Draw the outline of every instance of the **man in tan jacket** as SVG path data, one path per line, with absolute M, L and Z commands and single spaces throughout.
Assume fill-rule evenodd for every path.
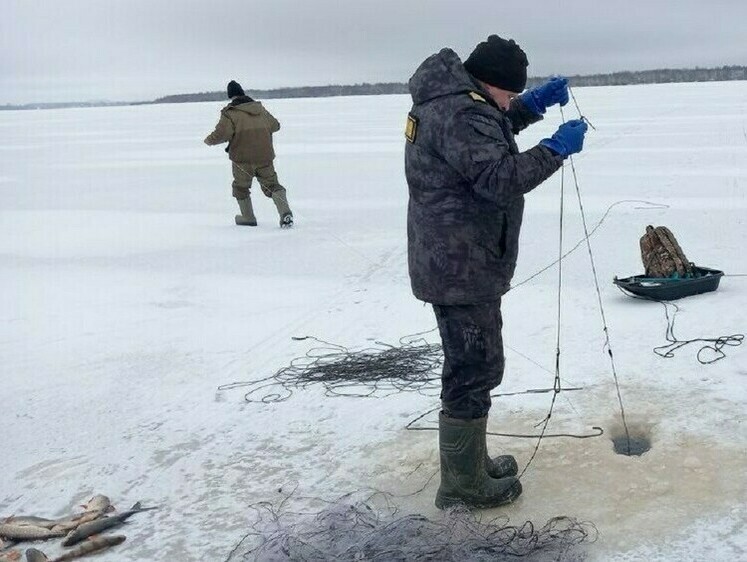
M 285 188 L 279 183 L 273 163 L 275 157 L 272 140 L 272 134 L 280 129 L 280 125 L 273 115 L 264 108 L 261 103 L 247 96 L 240 85 L 232 80 L 227 87 L 227 95 L 232 101 L 221 110 L 221 117 L 213 132 L 206 137 L 204 142 L 210 146 L 228 142 L 226 150 L 232 163 L 233 179 L 233 196 L 237 199 L 241 214 L 234 217 L 237 225 L 257 226 L 250 196 L 250 188 L 254 177 L 256 177 L 264 194 L 272 199 L 279 214 L 281 228 L 287 228 L 293 225 L 293 217 L 287 201 Z

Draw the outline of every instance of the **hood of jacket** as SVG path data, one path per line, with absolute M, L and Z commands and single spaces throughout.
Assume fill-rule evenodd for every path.
M 452 49 L 444 48 L 439 52 L 427 58 L 417 69 L 409 81 L 409 91 L 415 104 L 420 104 L 439 97 L 476 91 L 482 94 L 490 104 L 494 105 L 487 93 L 483 91 L 464 67 L 458 55 Z
M 255 101 L 250 98 L 244 96 L 234 99 L 229 105 L 224 108 L 224 111 L 231 110 L 238 110 L 254 116 L 259 115 L 262 111 L 263 107 L 260 101 Z

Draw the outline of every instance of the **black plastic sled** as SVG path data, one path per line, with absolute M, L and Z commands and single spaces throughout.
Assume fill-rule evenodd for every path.
M 694 266 L 694 277 L 682 278 L 653 278 L 642 275 L 619 279 L 615 276 L 613 283 L 625 291 L 642 297 L 657 300 L 674 300 L 693 295 L 714 291 L 718 288 L 720 280 L 725 272 L 719 270 L 702 267 Z

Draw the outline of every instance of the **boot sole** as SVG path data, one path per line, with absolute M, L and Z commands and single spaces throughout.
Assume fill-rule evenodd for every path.
M 522 488 L 520 482 L 518 481 L 507 490 L 505 497 L 487 502 L 485 498 L 477 497 L 472 498 L 468 497 L 452 496 L 438 492 L 436 496 L 435 504 L 438 509 L 445 509 L 459 505 L 475 509 L 487 509 L 506 505 L 516 500 L 522 494 Z

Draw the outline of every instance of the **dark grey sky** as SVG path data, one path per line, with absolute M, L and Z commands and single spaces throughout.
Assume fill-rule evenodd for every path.
M 109 100 L 141 100 L 174 93 L 219 90 L 233 77 L 248 88 L 407 80 L 422 59 L 446 45 L 464 57 L 491 32 L 516 39 L 530 57 L 530 75 L 590 73 L 669 67 L 718 66 L 726 64 L 747 64 L 747 0 L 520 0 L 168 0 L 0 0 L 0 104 L 38 101 Z

